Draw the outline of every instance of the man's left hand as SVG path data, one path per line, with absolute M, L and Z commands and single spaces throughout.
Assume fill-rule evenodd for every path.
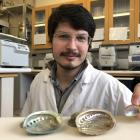
M 140 83 L 139 83 L 135 86 L 134 90 L 131 100 L 132 104 L 135 105 L 140 106 Z M 140 120 L 140 112 L 137 116 Z

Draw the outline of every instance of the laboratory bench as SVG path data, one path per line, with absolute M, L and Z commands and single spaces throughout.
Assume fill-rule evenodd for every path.
M 140 71 L 136 71 L 124 70 L 107 70 L 103 71 L 115 77 L 126 77 L 124 78 L 129 77 L 140 77 Z
M 31 83 L 36 74 L 42 71 L 41 69 L 32 69 L 28 68 L 14 69 L 1 69 L 0 67 L 0 84 L 1 88 L 0 99 L 0 116 L 9 117 L 10 115 L 10 117 L 14 115 L 13 113 L 14 111 L 15 110 L 20 112 L 25 102 L 30 86 Z M 140 71 L 112 71 L 108 70 L 110 71 L 103 71 L 111 75 L 124 82 L 125 85 L 129 87 L 129 86 L 135 77 L 140 77 Z M 131 86 L 130 88 L 132 88 Z
M 102 70 L 105 72 L 115 77 L 140 77 L 140 71 L 124 70 Z M 40 69 L 33 69 L 32 68 L 31 73 L 37 74 L 36 73 L 43 71 Z
M 25 72 L 31 72 L 31 69 L 29 68 L 0 68 L 0 116 L 3 117 L 9 117 L 13 116 L 14 104 L 14 85 L 15 85 L 14 81 L 15 77 L 19 76 L 18 75 L 18 73 Z
M 115 77 L 140 77 L 140 71 L 124 70 L 101 70 Z M 43 71 L 40 69 L 33 69 L 32 68 L 31 73 L 37 74 L 36 73 Z

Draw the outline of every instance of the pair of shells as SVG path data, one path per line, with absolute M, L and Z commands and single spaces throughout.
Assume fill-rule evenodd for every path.
M 71 120 L 69 122 L 71 125 L 71 122 L 75 123 L 75 124 L 78 129 L 78 131 L 87 135 L 98 135 L 102 134 L 111 129 L 115 126 L 116 122 L 115 118 L 113 116 L 110 112 L 103 110 L 96 110 L 90 109 L 92 110 L 87 110 L 80 113 L 75 113 L 75 114 L 71 116 Z M 52 133 L 59 128 L 62 124 L 62 117 L 58 114 L 53 112 L 47 111 L 38 111 L 40 112 L 35 112 L 26 117 L 22 125 L 25 130 L 30 134 L 47 134 Z

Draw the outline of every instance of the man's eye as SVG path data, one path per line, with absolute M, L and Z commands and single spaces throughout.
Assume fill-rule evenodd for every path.
M 69 35 L 63 34 L 64 35 L 59 35 L 59 38 L 65 40 L 69 39 L 70 38 Z
M 83 42 L 87 41 L 87 38 L 83 36 L 77 36 L 77 40 L 81 42 Z

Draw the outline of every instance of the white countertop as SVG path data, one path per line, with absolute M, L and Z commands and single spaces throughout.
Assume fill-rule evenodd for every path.
M 68 123 L 64 123 L 64 126 L 60 129 L 54 133 L 46 135 L 28 135 L 22 127 L 21 129 L 19 125 L 23 120 L 24 118 L 17 117 L 13 117 L 11 118 L 0 118 L 0 139 L 3 140 L 12 140 L 10 139 L 17 140 L 40 140 L 65 140 L 63 139 L 70 140 L 136 140 L 140 139 L 140 120 L 138 120 L 135 118 L 117 117 L 116 116 L 117 123 L 115 127 L 113 129 L 102 135 L 96 136 L 88 136 L 79 134 L 76 128 L 71 127 L 66 124 Z
M 4 68 L 0 67 L 0 73 L 16 73 L 27 72 L 31 72 L 31 68 Z

